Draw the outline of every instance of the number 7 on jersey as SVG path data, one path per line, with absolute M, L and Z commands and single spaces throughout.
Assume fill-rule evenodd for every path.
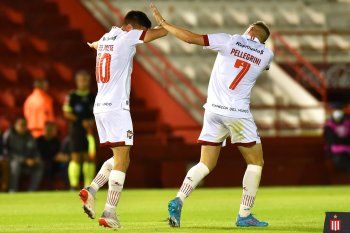
M 232 90 L 234 90 L 249 70 L 251 65 L 250 64 L 250 63 L 244 61 L 239 59 L 237 59 L 234 66 L 235 68 L 239 68 L 242 67 L 241 71 L 240 71 L 234 79 L 229 88 Z

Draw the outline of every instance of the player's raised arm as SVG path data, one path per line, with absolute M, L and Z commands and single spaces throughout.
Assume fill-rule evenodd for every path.
M 157 8 L 152 2 L 150 6 L 156 20 L 160 26 L 161 26 L 176 37 L 183 41 L 187 43 L 200 45 L 203 46 L 207 46 L 208 44 L 203 35 L 197 34 L 185 29 L 178 27 L 167 22 L 164 19 Z
M 157 28 L 147 30 L 143 41 L 145 42 L 143 43 L 147 43 L 160 38 L 166 36 L 168 33 L 168 31 L 162 27 L 155 27 Z

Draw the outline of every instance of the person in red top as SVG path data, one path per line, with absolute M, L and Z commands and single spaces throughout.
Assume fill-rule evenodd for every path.
M 32 93 L 28 96 L 24 104 L 24 115 L 26 119 L 28 127 L 33 137 L 37 138 L 43 134 L 46 122 L 50 121 L 54 121 L 53 101 L 47 92 L 48 84 L 47 80 L 43 79 L 39 79 L 34 82 L 34 89 Z

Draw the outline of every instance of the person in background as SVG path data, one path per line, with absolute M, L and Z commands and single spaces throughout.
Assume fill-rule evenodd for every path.
M 39 79 L 34 82 L 34 88 L 33 92 L 29 95 L 25 101 L 24 106 L 24 115 L 27 122 L 28 128 L 31 132 L 32 136 L 36 138 L 43 135 L 44 131 L 45 123 L 48 121 L 54 121 L 53 101 L 47 92 L 48 88 L 48 84 L 47 80 L 43 79 Z
M 83 171 L 84 175 L 84 187 L 86 187 L 90 185 L 94 178 L 96 171 L 95 161 L 96 153 L 96 140 L 94 136 L 94 125 L 92 121 L 91 121 L 87 129 L 88 152 L 88 164 L 82 169 L 86 169 L 87 170 Z
M 8 165 L 8 159 L 5 157 L 3 149 L 3 143 L 1 139 L 0 142 L 0 191 L 7 191 L 8 187 L 9 172 Z M 0 138 L 2 138 L 1 134 L 0 133 Z
M 44 131 L 44 135 L 43 135 L 36 139 L 37 147 L 42 161 L 43 161 L 45 169 L 45 177 L 49 178 L 50 184 L 52 187 L 55 180 L 56 167 L 61 163 L 66 164 L 69 160 L 69 156 L 66 155 L 60 152 L 61 147 L 60 142 L 57 136 L 57 127 L 55 123 L 51 122 L 46 122 Z
M 67 96 L 63 109 L 65 118 L 69 121 L 70 125 L 69 132 L 70 142 L 71 160 L 68 167 L 68 174 L 70 185 L 73 190 L 79 188 L 79 184 L 81 168 L 81 161 L 83 161 L 83 173 L 85 178 L 90 170 L 89 168 L 88 149 L 89 145 L 87 137 L 87 130 L 92 123 L 93 125 L 93 108 L 96 95 L 90 92 L 90 75 L 85 71 L 79 71 L 76 75 L 75 79 L 76 81 L 77 89 L 73 91 Z
M 339 169 L 350 173 L 350 119 L 345 116 L 344 112 L 340 109 L 335 109 L 330 118 L 326 122 L 324 133 L 326 142 L 326 149 L 327 153 L 331 158 L 336 167 Z
M 70 160 L 71 151 L 70 150 L 70 139 L 69 135 L 68 135 L 63 138 L 63 139 L 60 146 L 60 153 L 59 151 L 60 162 L 57 162 L 54 164 L 55 178 L 58 182 L 55 183 L 60 183 L 60 186 L 65 189 L 69 187 L 70 187 L 68 175 L 68 167 Z
M 10 182 L 9 191 L 14 192 L 18 191 L 18 186 L 20 177 L 22 173 L 28 173 L 31 177 L 31 182 L 29 187 L 29 191 L 33 191 L 37 190 L 40 184 L 42 177 L 44 169 L 43 164 L 38 153 L 35 140 L 30 133 L 27 128 L 27 124 L 25 118 L 18 118 L 15 122 L 14 126 L 9 129 L 5 132 L 3 137 L 4 145 L 4 154 L 9 157 L 10 167 Z

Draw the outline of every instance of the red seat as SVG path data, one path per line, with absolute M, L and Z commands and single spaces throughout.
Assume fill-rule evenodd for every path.
M 2 4 L 0 6 L 0 12 L 6 16 L 6 18 L 10 21 L 15 24 L 23 25 L 24 23 L 24 18 L 22 13 L 21 12 L 9 7 L 9 6 Z
M 17 36 L 7 37 L 1 36 L 0 38 L 0 42 L 5 48 L 11 52 L 16 54 L 20 53 L 21 48 L 19 40 Z
M 61 78 L 66 81 L 72 81 L 73 79 L 73 73 L 71 69 L 63 63 L 59 62 L 55 62 L 53 65 L 53 66 L 57 73 L 61 76 L 56 78 Z
M 15 98 L 13 94 L 10 90 L 5 90 L 4 92 L 3 90 L 0 96 L 0 104 L 4 106 L 4 107 L 11 108 L 15 108 L 16 106 L 16 102 Z
M 35 66 L 31 64 L 27 64 L 29 65 L 25 65 L 25 69 L 30 75 L 33 79 L 35 79 L 45 77 L 45 72 L 43 68 L 36 66 Z
M 16 69 L 12 67 L 5 66 L 0 64 L 0 72 L 1 76 L 5 78 L 8 81 L 12 82 L 16 82 L 18 81 L 18 77 Z
M 47 41 L 44 40 L 34 36 L 31 36 L 28 38 L 33 47 L 39 52 L 42 53 L 47 53 L 49 48 L 48 49 L 48 45 Z

